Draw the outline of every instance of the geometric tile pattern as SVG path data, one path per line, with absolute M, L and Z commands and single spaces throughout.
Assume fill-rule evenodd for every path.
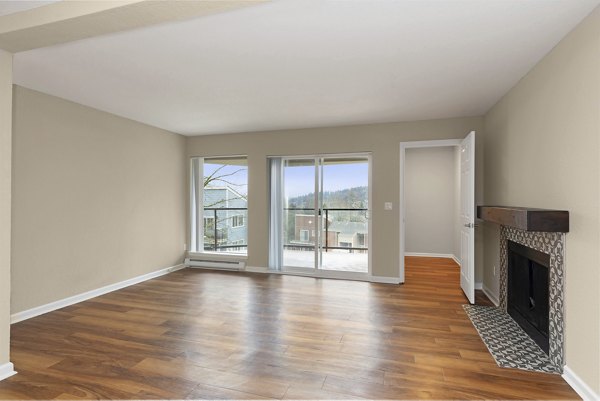
M 499 293 L 501 310 L 507 311 L 507 281 L 508 277 L 507 246 L 508 240 L 550 255 L 549 282 L 549 351 L 548 355 L 554 366 L 559 366 L 561 373 L 564 365 L 564 289 L 565 277 L 564 255 L 565 249 L 565 234 L 554 232 L 529 232 L 506 226 L 501 226 L 500 233 L 500 289 Z
M 545 353 L 524 331 L 512 318 L 509 314 L 499 308 L 495 307 L 476 305 L 462 305 L 483 341 L 495 360 L 498 366 L 506 368 L 513 368 L 548 373 L 561 373 L 561 369 L 553 363 Z

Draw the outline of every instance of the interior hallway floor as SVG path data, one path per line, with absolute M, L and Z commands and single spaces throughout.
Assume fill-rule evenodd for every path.
M 420 399 L 577 399 L 577 395 L 560 376 L 498 368 L 462 309 L 466 300 L 459 287 L 459 268 L 452 260 L 408 257 L 406 265 L 406 284 L 394 285 L 277 275 L 234 273 L 186 269 L 12 325 L 11 357 L 18 374 L 0 383 L 0 399 L 87 399 L 94 398 L 143 399 L 219 398 L 236 399 Z M 477 302 L 490 303 L 480 293 Z

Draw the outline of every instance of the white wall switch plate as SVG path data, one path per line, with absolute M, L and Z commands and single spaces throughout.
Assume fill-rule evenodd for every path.
M 392 210 L 393 208 L 392 202 L 385 202 L 384 205 L 384 210 Z

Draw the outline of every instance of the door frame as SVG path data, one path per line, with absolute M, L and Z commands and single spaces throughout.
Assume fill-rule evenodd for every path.
M 461 145 L 463 139 L 447 139 L 445 140 L 409 141 L 400 143 L 400 170 L 399 215 L 400 238 L 399 242 L 399 277 L 400 283 L 405 283 L 405 219 L 406 215 L 405 194 L 405 165 L 406 149 L 413 148 L 449 147 L 457 147 Z
M 368 167 L 368 209 L 367 213 L 368 229 L 368 271 L 365 273 L 345 271 L 323 270 L 317 268 L 315 263 L 315 268 L 308 268 L 288 266 L 281 266 L 281 271 L 271 271 L 274 273 L 314 277 L 321 278 L 328 278 L 367 281 L 371 281 L 372 277 L 372 237 L 372 175 L 372 152 L 349 152 L 347 153 L 322 153 L 298 155 L 267 156 L 270 157 L 279 157 L 290 160 L 299 159 L 323 158 L 344 156 L 351 157 L 363 157 L 367 159 Z M 319 177 L 318 172 L 315 172 L 315 179 Z M 315 190 L 319 185 L 318 181 L 315 186 Z

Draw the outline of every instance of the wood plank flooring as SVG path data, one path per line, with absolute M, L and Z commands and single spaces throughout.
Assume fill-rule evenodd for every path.
M 451 259 L 406 258 L 406 284 L 400 286 L 288 276 L 183 270 L 16 324 L 12 326 L 11 357 L 18 374 L 0 383 L 0 399 L 203 399 L 549 399 L 574 399 L 578 398 L 560 376 L 498 368 L 460 306 L 466 302 L 459 287 L 459 268 Z M 490 302 L 479 293 L 477 302 Z

